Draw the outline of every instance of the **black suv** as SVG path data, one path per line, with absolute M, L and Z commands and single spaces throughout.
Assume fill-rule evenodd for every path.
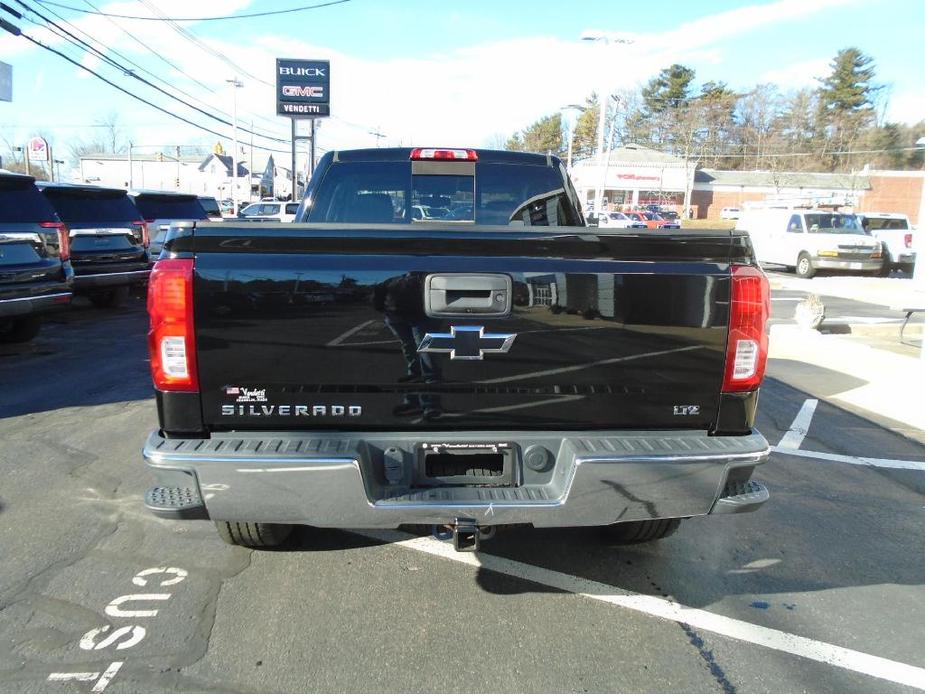
M 71 285 L 73 274 L 68 258 L 68 231 L 56 215 L 53 208 L 37 189 L 31 176 L 0 172 L 0 342 L 24 342 L 33 338 L 40 329 L 40 315 L 68 306 L 71 299 Z
M 152 263 L 157 260 L 171 224 L 187 221 L 208 221 L 208 215 L 197 195 L 190 194 L 156 191 L 132 191 L 129 195 L 147 225 L 150 240 L 149 253 Z
M 71 262 L 74 269 L 74 293 L 87 296 L 97 307 L 117 306 L 124 302 L 131 286 L 145 284 L 149 274 L 148 234 L 145 222 L 125 190 L 104 188 L 90 185 L 77 185 L 40 182 L 38 186 L 70 231 Z

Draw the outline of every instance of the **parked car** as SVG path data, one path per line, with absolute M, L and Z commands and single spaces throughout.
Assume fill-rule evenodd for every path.
M 824 209 L 782 208 L 755 208 L 746 210 L 737 221 L 735 229 L 749 232 L 758 262 L 777 264 L 794 270 L 798 276 L 809 279 L 819 270 L 836 270 L 869 274 L 882 272 L 883 254 L 880 242 L 867 235 L 856 216 Z
M 866 212 L 856 214 L 863 228 L 867 233 L 881 242 L 883 249 L 884 257 L 883 274 L 888 274 L 891 269 L 899 269 L 906 273 L 911 274 L 914 268 L 916 256 L 914 241 L 914 233 L 911 229 L 908 217 L 904 214 L 894 213 Z
M 88 185 L 40 182 L 36 184 L 53 207 L 58 217 L 69 228 L 70 258 L 74 274 L 73 293 L 87 296 L 96 307 L 114 307 L 124 302 L 131 287 L 145 284 L 150 271 L 148 248 L 149 243 L 147 225 L 125 190 Z
M 644 224 L 646 228 L 654 230 L 659 229 L 680 229 L 680 223 L 666 219 L 655 213 L 642 211 L 633 211 L 625 213 L 627 217 L 640 223 Z
M 244 220 L 255 221 L 265 221 L 292 222 L 298 209 L 299 203 L 278 201 L 272 202 L 261 201 L 253 203 L 242 209 L 239 213 L 239 218 Z
M 769 287 L 743 232 L 698 230 L 649 235 L 641 242 L 620 234 L 587 234 L 562 162 L 555 156 L 506 151 L 384 148 L 326 153 L 319 161 L 293 229 L 255 223 L 193 224 L 165 242 L 173 257 L 156 262 L 149 289 L 151 365 L 160 422 L 144 443 L 143 456 L 157 483 L 145 495 L 145 507 L 162 518 L 212 519 L 225 542 L 251 546 L 279 545 L 297 523 L 320 528 L 390 528 L 416 523 L 443 529 L 459 550 L 472 550 L 499 525 L 606 526 L 611 539 L 640 542 L 666 537 L 687 517 L 755 510 L 768 499 L 768 491 L 752 474 L 769 456 L 768 442 L 752 427 L 766 360 Z M 473 223 L 418 223 L 410 217 L 411 201 L 476 190 Z M 371 340 L 343 341 L 361 325 Z M 582 319 L 598 327 L 573 337 Z
M 723 207 L 720 212 L 720 219 L 727 220 L 736 220 L 740 218 L 741 214 L 741 209 L 737 207 Z
M 199 201 L 210 221 L 223 221 L 224 218 L 222 212 L 221 207 L 218 202 L 214 197 L 206 196 L 199 196 Z
M 585 218 L 588 226 L 619 228 L 624 228 L 647 229 L 646 224 L 637 220 L 631 218 L 621 212 L 605 212 L 599 216 L 591 211 Z
M 71 300 L 73 273 L 69 260 L 69 243 L 68 230 L 58 218 L 53 208 L 35 186 L 35 178 L 0 171 L 0 342 L 26 342 L 39 333 L 42 315 L 67 307 Z
M 442 207 L 434 207 L 427 205 L 412 205 L 411 210 L 411 218 L 414 220 L 423 221 L 444 219 L 450 216 L 450 209 Z
M 196 195 L 161 191 L 132 191 L 129 195 L 145 221 L 150 239 L 149 252 L 152 261 L 157 259 L 171 224 L 185 221 L 208 220 L 209 216 Z
M 680 216 L 677 212 L 670 210 L 663 210 L 658 214 L 665 219 L 671 221 L 680 221 Z

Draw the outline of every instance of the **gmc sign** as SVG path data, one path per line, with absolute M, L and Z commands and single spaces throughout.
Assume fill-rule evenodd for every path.
M 321 60 L 308 60 L 276 59 L 277 114 L 293 118 L 309 118 L 330 115 L 330 62 Z
M 309 97 L 313 99 L 324 99 L 324 87 L 320 86 L 309 86 L 283 85 L 281 89 L 282 96 L 287 97 Z

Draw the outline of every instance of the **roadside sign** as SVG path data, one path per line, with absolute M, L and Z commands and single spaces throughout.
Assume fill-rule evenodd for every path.
M 50 158 L 49 154 L 50 150 L 47 141 L 41 137 L 34 137 L 29 140 L 28 147 L 28 156 L 30 161 L 35 162 L 48 162 Z
M 0 62 L 0 101 L 12 102 L 12 66 L 1 61 Z
M 330 61 L 319 60 L 276 59 L 276 90 L 277 114 L 293 118 L 316 118 L 330 115 Z

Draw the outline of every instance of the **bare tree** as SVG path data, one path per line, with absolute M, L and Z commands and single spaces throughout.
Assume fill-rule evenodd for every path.
M 105 147 L 104 151 L 113 154 L 121 153 L 127 149 L 127 139 L 118 113 L 114 111 L 110 111 L 109 113 L 97 118 L 95 122 L 101 131 L 95 139 Z

